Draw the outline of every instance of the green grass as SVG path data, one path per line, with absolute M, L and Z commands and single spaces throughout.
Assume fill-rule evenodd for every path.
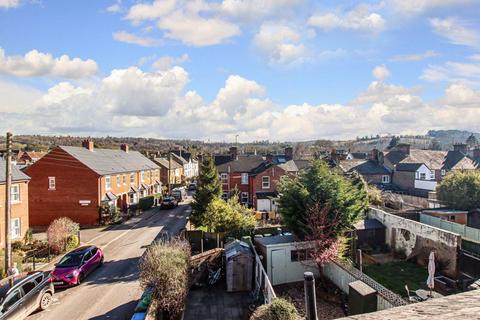
M 428 276 L 428 270 L 414 263 L 402 261 L 397 262 L 391 262 L 379 265 L 375 264 L 363 267 L 363 272 L 390 290 L 404 297 L 408 296 L 407 295 L 404 285 L 408 285 L 409 289 L 414 291 L 418 289 L 423 288 Z

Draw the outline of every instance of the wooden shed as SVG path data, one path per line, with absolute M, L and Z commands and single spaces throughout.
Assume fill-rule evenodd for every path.
M 226 274 L 227 292 L 244 291 L 252 291 L 254 263 L 255 257 L 248 243 L 236 240 L 225 245 Z

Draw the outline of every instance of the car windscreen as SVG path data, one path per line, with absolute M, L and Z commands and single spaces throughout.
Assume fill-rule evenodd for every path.
M 57 267 L 71 267 L 78 266 L 81 264 L 83 256 L 84 256 L 84 252 L 80 253 L 71 253 L 66 255 L 61 259 L 57 265 Z

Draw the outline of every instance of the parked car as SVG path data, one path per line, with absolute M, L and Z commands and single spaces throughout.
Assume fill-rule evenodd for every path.
M 187 197 L 187 195 L 186 191 L 184 187 L 180 187 L 182 188 L 176 188 L 172 190 L 172 196 L 174 196 L 176 200 L 180 202 Z
M 195 183 L 190 183 L 188 187 L 188 190 L 191 191 L 196 191 L 197 189 L 197 184 Z
M 52 273 L 52 280 L 55 287 L 66 287 L 74 285 L 79 285 L 85 278 L 91 272 L 102 265 L 104 260 L 104 255 L 101 249 L 93 245 L 89 245 L 87 246 L 82 246 L 73 250 L 65 255 L 55 266 L 55 268 Z
M 23 319 L 38 309 L 43 310 L 47 309 L 53 301 L 54 289 L 53 283 L 51 282 L 50 273 L 46 272 L 36 272 L 20 278 L 15 279 L 13 287 L 8 284 L 0 287 L 0 319 L 17 320 Z
M 174 208 L 178 206 L 178 201 L 174 198 L 176 197 L 168 196 L 162 199 L 161 205 L 161 209 L 169 209 Z

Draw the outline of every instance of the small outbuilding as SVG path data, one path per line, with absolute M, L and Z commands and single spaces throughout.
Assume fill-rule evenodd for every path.
M 255 256 L 249 244 L 238 240 L 235 240 L 225 245 L 224 252 L 225 252 L 226 268 L 226 275 L 227 291 L 229 292 L 244 291 L 251 291 L 253 284 L 253 275 Z
M 374 249 L 382 249 L 385 245 L 385 233 L 386 227 L 382 223 L 375 219 L 362 219 L 357 222 L 354 226 L 354 232 L 355 246 L 357 249 L 361 249 L 367 247 Z
M 281 235 L 258 238 L 255 238 L 255 246 L 258 254 L 263 256 L 262 263 L 272 284 L 275 285 L 300 281 L 303 281 L 304 272 L 311 271 L 318 277 L 319 271 L 318 267 L 311 257 L 313 243 L 305 242 L 298 242 L 292 234 L 287 235 Z

